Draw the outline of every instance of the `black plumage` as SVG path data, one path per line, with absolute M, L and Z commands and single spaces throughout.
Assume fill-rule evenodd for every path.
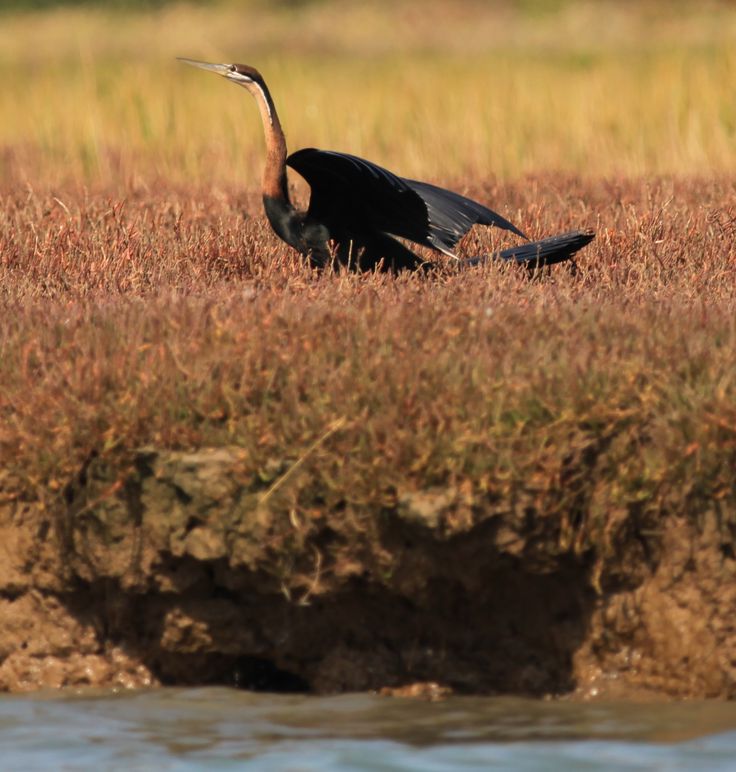
M 492 259 L 498 259 L 525 264 L 532 268 L 551 265 L 567 260 L 572 257 L 575 253 L 594 239 L 594 233 L 587 231 L 573 231 L 546 238 L 538 241 L 522 244 L 502 250 L 487 256 L 470 258 L 464 260 L 463 262 L 469 265 L 477 265 Z
M 311 186 L 311 198 L 307 215 L 326 223 L 335 239 L 340 231 L 349 229 L 358 234 L 370 231 L 393 235 L 445 252 L 450 252 L 474 224 L 495 225 L 526 238 L 522 232 L 506 219 L 480 204 L 453 192 L 427 183 L 405 179 L 371 162 L 348 154 L 307 148 L 291 154 L 285 162 L 303 177 Z

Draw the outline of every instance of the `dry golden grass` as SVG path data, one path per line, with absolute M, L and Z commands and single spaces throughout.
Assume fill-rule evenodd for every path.
M 526 2 L 351 2 L 310 3 L 290 8 L 255 2 L 212 6 L 171 5 L 153 13 L 115 13 L 86 9 L 4 16 L 0 28 L 0 149 L 0 180 L 37 189 L 72 182 L 127 186 L 157 182 L 239 184 L 249 188 L 259 177 L 263 142 L 256 112 L 243 90 L 175 62 L 177 54 L 217 61 L 244 60 L 261 68 L 272 86 L 292 148 L 315 146 L 348 151 L 377 160 L 405 175 L 448 182 L 462 177 L 508 179 L 543 170 L 560 170 L 588 175 L 736 172 L 736 106 L 732 97 L 736 63 L 736 6 L 727 2 L 661 3 L 561 2 L 544 14 L 525 12 Z

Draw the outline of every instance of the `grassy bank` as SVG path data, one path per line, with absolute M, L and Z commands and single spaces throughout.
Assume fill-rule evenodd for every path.
M 733 520 L 736 458 L 736 327 L 734 321 L 736 118 L 732 92 L 736 12 L 731 4 L 708 3 L 673 14 L 670 5 L 562 3 L 541 13 L 527 4 L 398 4 L 390 13 L 378 3 L 279 5 L 165 6 L 153 13 L 111 13 L 74 9 L 4 16 L 0 34 L 2 193 L 0 222 L 0 497 L 62 508 L 90 457 L 104 460 L 122 481 L 133 449 L 237 445 L 247 457 L 252 488 L 273 506 L 307 521 L 344 506 L 372 517 L 398 505 L 406 492 L 439 488 L 454 493 L 470 518 L 522 502 L 557 527 L 563 546 L 612 548 L 618 528 L 656 528 L 659 515 L 719 510 Z M 598 232 L 573 275 L 563 266 L 534 282 L 510 268 L 487 267 L 458 275 L 450 265 L 427 277 L 314 275 L 267 229 L 257 191 L 263 147 L 255 110 L 242 91 L 173 62 L 177 53 L 215 60 L 244 59 L 264 69 L 274 90 L 292 146 L 321 145 L 365 155 L 412 176 L 449 183 L 497 209 L 535 237 L 587 226 Z M 494 231 L 471 233 L 462 248 L 468 256 L 492 250 L 500 235 Z
M 57 507 L 90 458 L 106 460 L 125 478 L 130 450 L 143 446 L 185 448 L 236 444 L 244 453 L 252 487 L 274 507 L 306 520 L 346 506 L 370 519 L 397 505 L 407 492 L 440 488 L 462 498 L 466 520 L 522 501 L 560 532 L 561 546 L 611 548 L 618 528 L 655 528 L 658 516 L 678 513 L 693 516 L 722 505 L 725 519 L 733 519 L 736 458 L 736 333 L 734 310 L 733 186 L 729 183 L 586 183 L 528 179 L 516 185 L 471 191 L 482 198 L 507 200 L 531 232 L 561 231 L 576 222 L 595 223 L 600 236 L 582 257 L 577 275 L 558 268 L 549 278 L 529 282 L 522 272 L 493 266 L 458 274 L 450 267 L 428 278 L 312 274 L 272 237 L 261 220 L 243 219 L 240 208 L 250 202 L 229 190 L 192 195 L 173 190 L 127 200 L 7 198 L 1 230 L 5 319 L 0 327 L 3 496 L 39 499 Z M 490 247 L 475 237 L 466 246 L 469 252 Z

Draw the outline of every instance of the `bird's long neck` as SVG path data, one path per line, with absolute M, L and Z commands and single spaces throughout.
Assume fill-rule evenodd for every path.
M 267 157 L 262 180 L 262 192 L 264 197 L 282 200 L 289 203 L 286 170 L 286 163 L 287 151 L 285 138 L 273 100 L 265 83 L 253 83 L 253 93 L 257 102 L 263 124 L 265 136 Z

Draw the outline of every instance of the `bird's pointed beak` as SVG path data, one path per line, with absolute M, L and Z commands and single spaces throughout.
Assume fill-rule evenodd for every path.
M 231 65 L 227 64 L 216 64 L 203 62 L 181 57 L 177 57 L 178 61 L 209 71 L 225 76 L 231 73 Z

